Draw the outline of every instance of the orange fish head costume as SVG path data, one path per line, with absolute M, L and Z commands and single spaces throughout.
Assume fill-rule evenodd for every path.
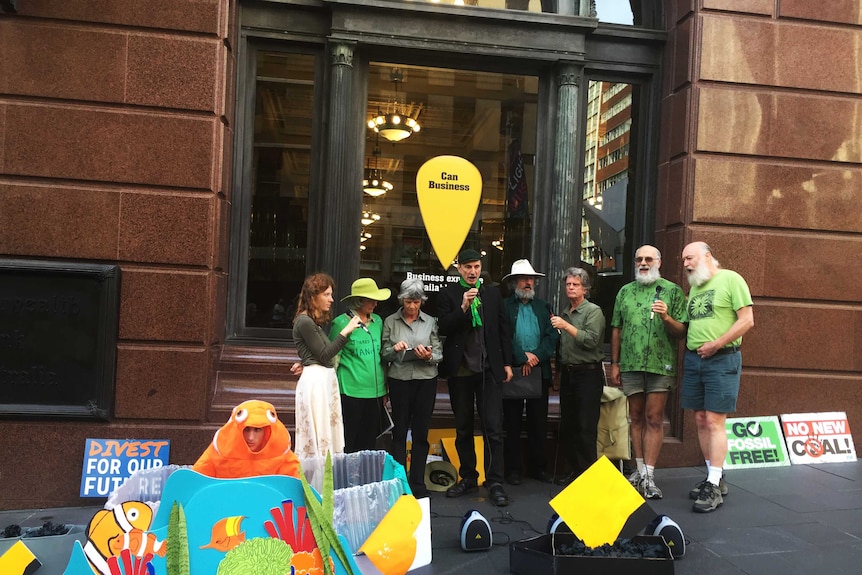
M 250 400 L 242 403 L 234 408 L 227 423 L 216 432 L 210 445 L 194 465 L 193 469 L 205 475 L 218 478 L 238 478 L 263 475 L 290 475 L 298 478 L 299 470 L 299 462 L 291 447 L 291 437 L 283 423 L 279 420 L 274 406 L 266 401 Z M 247 444 L 243 432 L 246 427 L 259 428 L 264 430 L 263 446 L 257 451 L 252 451 Z

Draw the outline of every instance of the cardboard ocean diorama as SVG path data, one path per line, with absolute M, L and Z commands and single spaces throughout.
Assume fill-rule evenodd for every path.
M 320 493 L 306 480 L 274 475 L 234 479 L 213 479 L 186 468 L 171 470 L 157 504 L 131 500 L 120 502 L 113 498 L 113 507 L 97 512 L 86 529 L 86 542 L 76 542 L 63 575 L 216 575 L 249 574 L 337 575 L 361 573 L 354 555 L 360 552 L 380 573 L 396 575 L 430 562 L 430 518 L 426 499 L 424 507 L 410 495 L 404 471 L 384 452 L 363 452 L 337 457 L 335 464 L 310 462 L 306 475 L 321 486 Z M 363 484 L 361 475 L 374 468 L 372 481 Z M 363 503 L 354 506 L 353 498 Z

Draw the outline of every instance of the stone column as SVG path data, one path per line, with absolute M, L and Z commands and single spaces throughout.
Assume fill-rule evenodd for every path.
M 573 64 L 561 64 L 556 71 L 557 99 L 557 113 L 555 131 L 552 194 L 550 206 L 550 228 L 547 234 L 549 245 L 548 298 L 556 314 L 565 301 L 562 279 L 565 268 L 580 265 L 580 236 L 582 201 L 582 178 L 578 169 L 580 149 L 580 132 L 578 107 L 579 85 L 583 68 Z
M 357 278 L 359 267 L 359 237 L 361 226 L 359 221 L 362 204 L 360 182 L 356 180 L 355 151 L 356 139 L 352 136 L 356 133 L 353 90 L 355 71 L 353 67 L 354 42 L 330 42 L 330 57 L 331 75 L 329 103 L 325 118 L 327 143 L 323 193 L 319 207 L 319 226 L 315 242 L 319 247 L 320 259 L 318 268 L 331 274 L 335 280 L 334 296 L 336 300 L 348 294 L 351 282 Z

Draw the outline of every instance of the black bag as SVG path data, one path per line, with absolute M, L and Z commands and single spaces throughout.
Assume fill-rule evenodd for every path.
M 530 372 L 529 376 L 523 376 L 521 366 L 517 366 L 514 370 L 514 375 L 511 381 L 502 384 L 502 397 L 505 399 L 533 399 L 543 397 L 543 386 L 542 371 L 541 366 L 535 366 Z

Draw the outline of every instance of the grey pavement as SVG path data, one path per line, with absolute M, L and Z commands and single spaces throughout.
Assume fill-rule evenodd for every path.
M 649 502 L 656 512 L 670 516 L 681 526 L 687 541 L 686 555 L 674 562 L 674 574 L 679 575 L 762 575 L 857 574 L 862 572 L 862 462 L 855 462 L 747 470 L 732 470 L 727 473 L 729 492 L 724 505 L 711 514 L 692 513 L 688 491 L 706 475 L 703 468 L 692 467 L 656 470 L 656 482 L 664 492 L 664 499 Z M 431 495 L 433 560 L 431 565 L 412 572 L 418 575 L 438 575 L 469 572 L 473 575 L 509 573 L 509 542 L 546 532 L 549 518 L 553 512 L 548 503 L 562 488 L 526 479 L 521 486 L 505 486 L 512 500 L 508 507 L 496 508 L 487 500 L 484 488 L 464 498 L 448 499 L 442 492 Z M 0 529 L 13 522 L 23 526 L 38 526 L 45 522 L 86 524 L 99 507 L 70 507 L 38 510 L 0 511 Z M 461 517 L 471 509 L 476 509 L 488 519 L 494 533 L 494 546 L 488 551 L 465 552 L 460 549 L 459 538 Z

